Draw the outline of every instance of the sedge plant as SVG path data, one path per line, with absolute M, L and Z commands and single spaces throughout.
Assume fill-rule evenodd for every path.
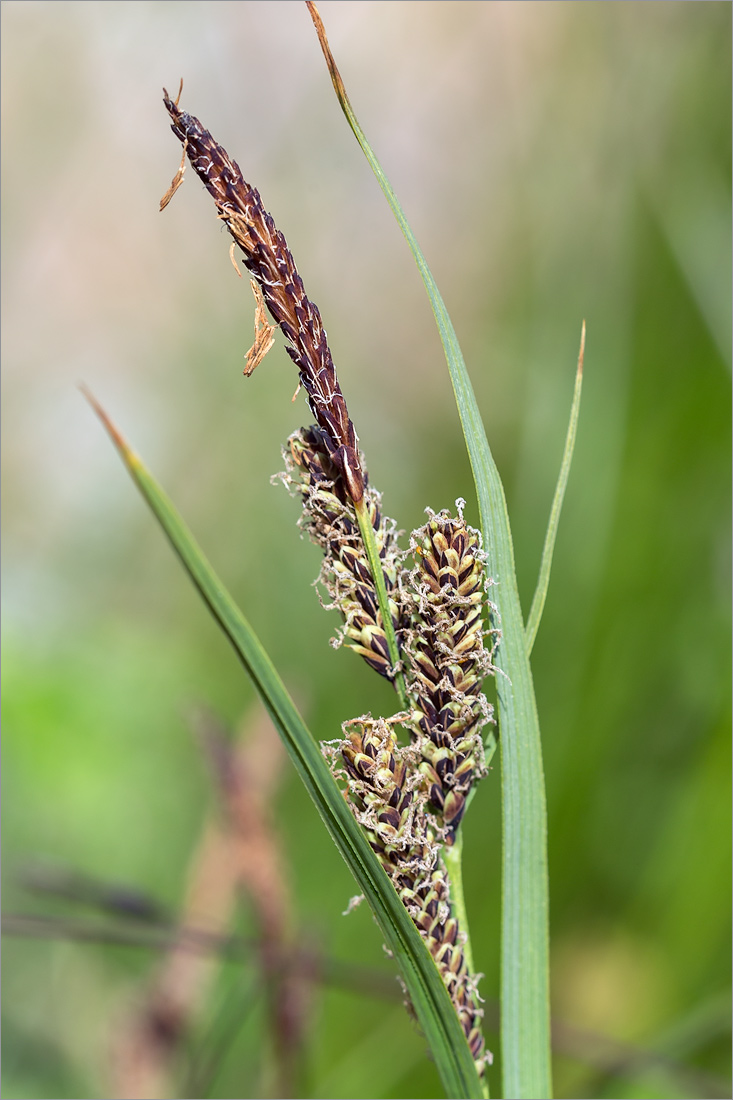
M 356 716 L 317 742 L 303 720 L 266 652 L 166 495 L 94 399 L 89 396 L 131 474 L 215 619 L 229 638 L 261 696 L 316 807 L 373 912 L 401 975 L 408 1009 L 419 1022 L 448 1097 L 488 1097 L 481 1005 L 463 898 L 460 832 L 477 783 L 485 776 L 500 733 L 503 821 L 501 1044 L 504 1097 L 551 1097 L 545 796 L 539 730 L 529 659 L 547 588 L 555 534 L 574 443 L 582 374 L 583 340 L 565 453 L 551 514 L 537 589 L 526 626 L 521 615 L 504 494 L 453 327 L 439 292 L 391 188 L 353 113 L 315 5 L 308 4 L 342 109 L 393 210 L 420 270 L 440 333 L 473 472 L 482 530 L 467 525 L 458 500 L 455 513 L 427 509 L 428 521 L 401 547 L 395 522 L 384 514 L 380 493 L 373 487 L 336 371 L 318 308 L 308 297 L 287 243 L 237 164 L 204 126 L 165 91 L 164 104 L 182 149 L 181 165 L 160 205 L 164 209 L 182 181 L 187 161 L 206 187 L 232 239 L 231 251 L 249 271 L 256 300 L 255 341 L 244 372 L 251 375 L 272 346 L 275 325 L 283 335 L 315 423 L 295 430 L 283 448 L 285 468 L 277 477 L 301 505 L 300 526 L 324 553 L 319 581 L 341 622 L 338 638 L 395 688 L 394 713 Z M 496 675 L 497 717 L 481 689 L 487 675 Z

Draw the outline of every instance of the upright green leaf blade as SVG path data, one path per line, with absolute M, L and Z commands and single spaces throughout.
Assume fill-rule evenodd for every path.
M 444 349 L 475 482 L 484 539 L 496 588 L 491 591 L 498 610 L 501 638 L 495 660 L 498 670 L 497 684 L 502 768 L 503 859 L 501 1033 L 503 1088 L 505 1098 L 546 1098 L 552 1095 L 550 1051 L 548 901 L 546 806 L 539 724 L 517 585 L 510 525 L 502 483 L 491 452 L 458 340 L 444 303 L 400 205 L 353 112 L 315 4 L 306 0 L 342 110 L 382 189 L 411 250 L 427 292 Z
M 128 470 L 203 599 L 235 649 L 262 698 L 292 760 L 330 834 L 369 903 L 400 970 L 448 1097 L 480 1099 L 483 1094 L 472 1056 L 446 988 L 432 958 L 365 837 L 353 817 L 316 744 L 261 643 L 195 541 L 174 506 L 90 394 L 86 394 L 108 432 Z

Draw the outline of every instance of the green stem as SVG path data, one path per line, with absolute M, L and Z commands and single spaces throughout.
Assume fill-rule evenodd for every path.
M 463 885 L 462 860 L 462 833 L 460 829 L 452 846 L 443 848 L 443 857 L 449 877 L 451 890 L 451 903 L 454 914 L 466 938 L 463 947 L 464 954 L 469 971 L 475 973 L 470 931 Z M 488 766 L 497 748 L 497 740 L 490 727 L 485 743 L 485 761 Z M 481 1083 L 485 1100 L 489 1100 L 488 1080 L 484 1077 Z M 475 794 L 476 789 L 474 784 L 467 797 L 466 811 Z
M 452 911 L 465 937 L 463 948 L 464 957 L 470 973 L 475 974 L 469 926 L 463 886 L 462 863 L 462 835 L 459 831 L 452 846 L 445 846 L 442 853 L 450 881 L 450 894 Z M 488 1080 L 485 1075 L 481 1082 L 484 1100 L 489 1100 Z
M 466 938 L 463 948 L 465 959 L 470 972 L 474 973 L 474 966 L 469 927 L 464 895 L 462 869 L 462 835 L 459 831 L 452 846 L 444 846 L 442 854 L 449 875 L 451 891 L 450 895 L 452 908 L 461 930 L 465 934 Z
M 449 875 L 451 886 L 451 901 L 455 914 L 460 926 L 466 937 L 464 952 L 469 970 L 473 973 L 474 967 L 469 927 L 463 887 L 462 862 L 462 831 L 458 830 L 453 846 L 445 846 L 443 850 L 443 857 Z M 497 740 L 490 726 L 485 739 L 485 761 L 487 768 L 497 748 Z M 468 793 L 466 803 L 466 812 L 477 790 L 475 784 Z
M 399 670 L 400 658 L 381 560 L 377 549 L 372 522 L 364 498 L 354 505 L 363 542 L 367 555 L 375 587 L 383 627 L 387 641 L 391 665 L 396 670 L 394 676 L 394 685 L 404 710 L 408 708 L 407 692 L 403 672 Z

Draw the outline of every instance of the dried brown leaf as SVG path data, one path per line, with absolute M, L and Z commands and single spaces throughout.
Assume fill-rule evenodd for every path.
M 161 213 L 171 200 L 173 196 L 181 185 L 184 177 L 186 166 L 186 161 L 187 139 L 183 145 L 183 149 L 182 158 L 179 166 L 168 189 L 161 199 L 159 209 Z
M 249 377 L 259 365 L 270 350 L 274 343 L 275 326 L 269 324 L 266 315 L 264 298 L 259 286 L 255 280 L 251 278 L 250 283 L 255 299 L 255 313 L 254 324 L 255 342 L 246 354 L 246 365 L 243 373 Z

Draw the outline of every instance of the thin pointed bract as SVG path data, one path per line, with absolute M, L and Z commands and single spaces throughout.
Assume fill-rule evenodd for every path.
M 560 515 L 570 470 L 576 438 L 582 385 L 586 330 L 585 320 L 582 325 L 580 345 L 571 411 L 561 466 L 551 508 L 536 588 L 525 628 L 527 653 L 531 654 L 543 612 L 548 589 L 553 555 Z
M 329 46 L 320 15 L 311 0 L 306 0 L 341 108 L 380 185 L 413 254 L 429 298 L 444 349 L 475 482 L 484 541 L 496 587 L 494 598 L 501 635 L 494 658 L 498 670 L 497 693 L 502 752 L 503 831 L 501 1043 L 504 1097 L 548 1098 L 552 1095 L 550 1045 L 549 980 L 549 916 L 545 790 L 538 719 L 516 579 L 511 532 L 502 483 L 491 452 L 458 340 L 440 293 L 396 197 L 355 116 Z

